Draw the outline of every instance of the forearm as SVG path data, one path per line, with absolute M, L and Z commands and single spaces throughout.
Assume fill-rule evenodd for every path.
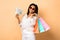
M 16 17 L 18 21 L 18 24 L 20 24 L 20 19 L 18 14 L 16 14 Z
M 20 24 L 20 19 L 18 17 L 18 24 Z

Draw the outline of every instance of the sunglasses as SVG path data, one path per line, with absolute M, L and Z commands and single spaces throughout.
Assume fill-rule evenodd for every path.
M 35 8 L 29 7 L 30 9 L 35 10 Z

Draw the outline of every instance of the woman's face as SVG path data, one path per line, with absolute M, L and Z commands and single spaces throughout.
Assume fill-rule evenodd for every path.
M 33 5 L 29 7 L 29 12 L 32 13 L 35 11 L 35 6 Z

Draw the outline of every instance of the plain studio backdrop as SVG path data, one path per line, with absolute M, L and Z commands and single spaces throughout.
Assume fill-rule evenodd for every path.
M 23 13 L 27 13 L 27 9 L 30 3 L 34 3 L 38 5 L 39 9 L 39 16 L 41 16 L 49 25 L 51 29 L 47 32 L 40 34 L 42 33 L 38 34 L 40 33 L 36 34 L 36 39 L 39 40 L 60 40 L 60 0 L 0 0 L 0 40 L 21 40 L 21 35 L 22 37 L 21 32 L 21 28 L 19 27 L 17 19 L 15 17 L 15 9 L 17 8 L 21 8 L 23 11 Z M 22 16 L 21 15 L 21 17 L 22 17 Z

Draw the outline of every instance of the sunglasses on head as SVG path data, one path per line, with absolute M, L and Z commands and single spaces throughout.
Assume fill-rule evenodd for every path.
M 35 8 L 29 7 L 30 9 L 35 10 Z

